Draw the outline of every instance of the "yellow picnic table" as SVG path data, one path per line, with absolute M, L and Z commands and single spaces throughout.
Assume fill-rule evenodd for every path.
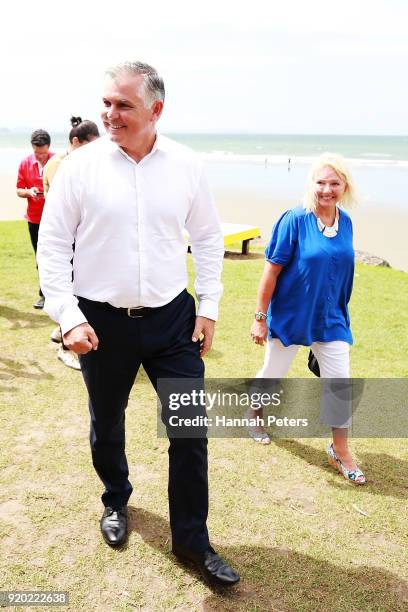
M 260 236 L 260 229 L 256 226 L 243 224 L 225 223 L 221 223 L 224 240 L 224 247 L 238 242 L 242 242 L 241 252 L 246 255 L 249 251 L 249 244 L 251 240 Z M 186 233 L 188 240 L 188 250 L 191 251 L 190 242 L 187 231 Z
M 250 240 L 260 237 L 261 233 L 259 227 L 250 225 L 229 223 L 221 223 L 224 240 L 224 247 L 237 242 L 242 242 L 242 248 L 241 250 L 242 254 L 248 254 Z

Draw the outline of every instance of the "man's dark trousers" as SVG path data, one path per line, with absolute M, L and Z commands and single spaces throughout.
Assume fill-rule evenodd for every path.
M 125 412 L 130 392 L 141 363 L 155 388 L 159 378 L 191 378 L 204 379 L 204 364 L 199 354 L 199 343 L 191 340 L 195 324 L 195 306 L 193 297 L 185 290 L 170 303 L 160 308 L 142 311 L 143 317 L 133 319 L 123 312 L 103 304 L 79 298 L 79 306 L 99 338 L 98 349 L 80 357 L 82 372 L 88 390 L 91 419 L 90 440 L 94 467 L 105 486 L 102 501 L 105 506 L 118 508 L 126 504 L 132 492 L 132 487 L 128 479 L 128 465 L 125 452 Z M 206 523 L 208 511 L 207 443 L 206 437 L 194 438 L 170 438 L 169 453 L 169 482 L 168 487 L 170 518 L 173 542 L 196 551 L 207 550 L 209 543 Z
M 39 224 L 28 222 L 28 226 L 30 238 L 33 248 L 35 254 L 36 256 L 37 250 L 38 238 L 39 228 Z M 41 297 L 45 297 L 44 296 L 40 287 L 39 290 L 39 294 Z

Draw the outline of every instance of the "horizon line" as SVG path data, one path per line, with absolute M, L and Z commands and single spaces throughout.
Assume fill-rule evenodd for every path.
M 224 132 L 220 131 L 188 131 L 182 130 L 170 129 L 168 130 L 162 130 L 164 134 L 171 134 L 196 136 L 315 136 L 356 137 L 408 137 L 408 133 L 344 133 L 322 132 L 270 132 L 229 130 Z M 14 132 L 28 132 L 32 131 L 32 127 L 17 127 L 9 128 L 4 126 L 0 126 L 0 134 L 4 134 Z M 49 132 L 57 134 L 65 134 L 65 131 L 50 129 Z

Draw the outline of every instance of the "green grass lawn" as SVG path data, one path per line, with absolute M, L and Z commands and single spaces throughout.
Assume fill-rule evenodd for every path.
M 407 498 L 408 488 L 408 456 L 406 439 L 356 439 L 350 443 L 369 481 L 365 487 L 354 488 L 328 466 L 324 452 L 326 439 L 277 439 L 265 448 L 248 439 L 211 439 L 209 445 L 210 495 L 209 529 L 214 546 L 233 563 L 243 578 L 237 588 L 226 594 L 211 590 L 200 580 L 196 572 L 177 563 L 170 552 L 167 499 L 167 441 L 156 437 L 156 398 L 143 372 L 139 375 L 127 409 L 127 451 L 134 492 L 130 502 L 131 530 L 128 545 L 118 552 L 104 545 L 99 532 L 101 486 L 92 468 L 88 443 L 88 416 L 86 395 L 80 373 L 65 368 L 56 358 L 56 347 L 48 338 L 55 324 L 31 307 L 37 292 L 36 269 L 25 222 L 0 222 L 1 265 L 0 290 L 0 399 L 1 403 L 0 456 L 0 590 L 69 590 L 71 611 L 177 610 L 384 611 L 408 610 Z M 355 343 L 351 355 L 353 377 L 408 377 L 408 275 L 394 270 L 357 265 L 351 312 Z M 225 258 L 223 300 L 213 349 L 206 359 L 207 377 L 252 377 L 262 364 L 263 350 L 251 344 L 249 334 L 263 261 L 260 249 L 245 259 L 235 256 Z M 307 349 L 300 350 L 289 376 L 310 377 L 306 367 Z

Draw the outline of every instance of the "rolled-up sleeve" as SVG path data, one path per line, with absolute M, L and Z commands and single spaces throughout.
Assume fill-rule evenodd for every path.
M 53 181 L 47 197 L 40 225 L 37 254 L 37 258 L 41 287 L 45 297 L 45 310 L 52 319 L 59 323 L 63 334 L 86 320 L 78 305 L 78 301 L 73 293 L 72 270 L 73 244 L 75 240 L 76 231 L 81 219 L 78 193 L 74 189 L 75 180 L 71 175 L 69 160 L 65 160 L 62 164 Z
M 298 230 L 295 216 L 291 209 L 283 214 L 273 227 L 271 239 L 265 251 L 265 257 L 268 262 L 283 266 L 287 265 L 291 259 L 295 248 L 298 234 Z
M 19 166 L 18 172 L 17 183 L 17 189 L 31 187 L 31 185 L 28 185 L 26 171 L 25 165 L 24 161 L 22 161 Z
M 190 236 L 192 253 L 196 270 L 195 292 L 198 299 L 198 315 L 214 320 L 218 319 L 218 305 L 222 294 L 223 288 L 221 281 L 221 276 L 224 251 L 223 237 L 220 222 L 203 168 L 201 167 L 197 188 L 186 221 L 186 227 Z

